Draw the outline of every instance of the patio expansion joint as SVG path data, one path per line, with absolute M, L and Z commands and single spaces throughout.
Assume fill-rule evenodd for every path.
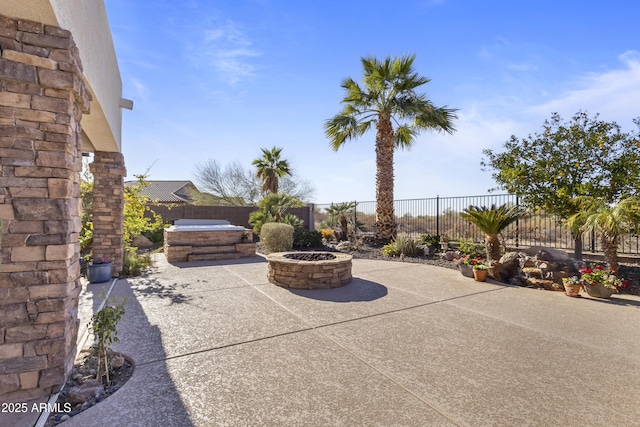
M 324 333 L 321 329 L 327 327 L 356 321 L 388 314 L 406 311 L 411 309 L 431 305 L 438 304 L 444 301 L 433 301 L 408 307 L 393 310 L 389 310 L 384 312 L 360 317 L 352 319 L 315 326 L 311 324 L 303 318 L 290 310 L 284 305 L 265 293 L 260 289 L 236 273 L 231 272 L 242 280 L 249 284 L 259 292 L 294 316 L 309 327 L 304 329 L 262 338 L 254 340 L 227 346 L 227 347 L 284 336 L 296 334 L 300 332 L 313 331 L 317 333 L 325 339 L 341 349 L 386 379 L 397 387 L 446 419 L 456 426 L 462 426 L 449 414 L 432 403 L 426 400 L 406 387 L 392 376 L 376 367 L 363 358 L 328 335 Z M 480 292 L 481 293 L 490 292 L 491 290 Z

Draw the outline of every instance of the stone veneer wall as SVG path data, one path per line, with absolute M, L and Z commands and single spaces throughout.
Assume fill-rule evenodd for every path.
M 90 95 L 84 85 L 78 53 L 70 33 L 63 29 L 34 22 L 15 20 L 0 15 L 0 217 L 3 223 L 0 274 L 0 402 L 24 402 L 47 395 L 62 385 L 74 362 L 78 324 L 77 307 L 80 283 L 78 234 L 81 228 L 79 190 L 81 163 L 81 116 L 89 110 Z
M 93 238 L 92 251 L 94 259 L 106 258 L 113 263 L 113 275 L 117 276 L 122 271 L 123 259 L 123 247 L 124 197 L 124 177 L 126 173 L 123 154 L 116 152 L 104 152 L 96 151 L 90 167 L 94 179 L 93 198 Z

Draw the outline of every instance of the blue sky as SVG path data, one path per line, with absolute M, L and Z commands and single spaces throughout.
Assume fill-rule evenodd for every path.
M 123 150 L 129 178 L 149 169 L 150 180 L 195 180 L 195 166 L 211 158 L 224 165 L 237 160 L 249 168 L 263 147 L 281 146 L 297 175 L 311 182 L 316 190 L 314 203 L 375 200 L 375 172 L 374 133 L 350 142 L 336 153 L 330 148 L 323 127 L 324 121 L 340 111 L 343 94 L 340 84 L 345 77 L 361 80 L 360 57 L 417 54 L 414 66 L 420 74 L 431 79 L 424 90 L 435 105 L 459 108 L 456 134 L 422 133 L 411 150 L 395 152 L 395 199 L 403 199 L 484 194 L 495 185 L 489 172 L 480 171 L 483 148 L 499 149 L 513 135 L 522 137 L 540 130 L 544 121 L 555 111 L 568 119 L 580 109 L 600 114 L 601 119 L 618 122 L 627 132 L 636 129 L 631 120 L 640 115 L 640 31 L 637 24 L 640 3 L 620 0 L 596 1 L 525 1 L 426 0 L 402 1 L 194 0 L 105 0 L 123 82 L 123 97 L 135 100 L 134 111 L 123 111 Z

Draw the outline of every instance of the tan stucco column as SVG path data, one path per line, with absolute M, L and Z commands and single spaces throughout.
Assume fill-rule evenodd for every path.
M 117 277 L 122 270 L 123 256 L 124 193 L 124 177 L 126 173 L 123 154 L 115 152 L 104 152 L 96 151 L 90 167 L 94 179 L 93 196 L 93 238 L 92 251 L 94 259 L 106 258 L 113 263 L 113 275 Z
M 81 162 L 81 117 L 89 112 L 90 96 L 85 88 L 78 53 L 70 33 L 64 29 L 35 22 L 10 19 L 0 15 L 0 218 L 3 222 L 0 274 L 0 402 L 24 402 L 50 394 L 62 385 L 75 360 L 77 329 L 77 309 L 80 284 L 78 235 L 81 227 L 79 189 Z

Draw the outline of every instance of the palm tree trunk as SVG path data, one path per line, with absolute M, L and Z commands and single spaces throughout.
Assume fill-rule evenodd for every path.
M 618 236 L 610 237 L 605 234 L 607 233 L 602 233 L 601 238 L 605 259 L 610 269 L 618 270 L 618 257 L 617 253 L 618 247 Z
M 582 233 L 579 232 L 574 235 L 574 258 L 577 260 L 582 260 L 583 252 L 583 247 L 582 249 L 583 244 Z
M 348 222 L 345 216 L 341 216 L 340 220 L 341 232 L 341 236 L 340 240 L 345 241 L 347 240 L 348 228 Z
M 375 225 L 376 231 L 376 238 L 383 242 L 388 242 L 396 237 L 397 229 L 393 204 L 394 174 L 393 156 L 395 147 L 394 144 L 394 134 L 390 118 L 391 117 L 380 114 L 376 126 L 377 131 L 376 138 L 376 219 Z
M 485 238 L 485 242 L 487 257 L 487 261 L 498 261 L 501 256 L 501 247 L 498 235 L 493 235 L 487 234 Z

